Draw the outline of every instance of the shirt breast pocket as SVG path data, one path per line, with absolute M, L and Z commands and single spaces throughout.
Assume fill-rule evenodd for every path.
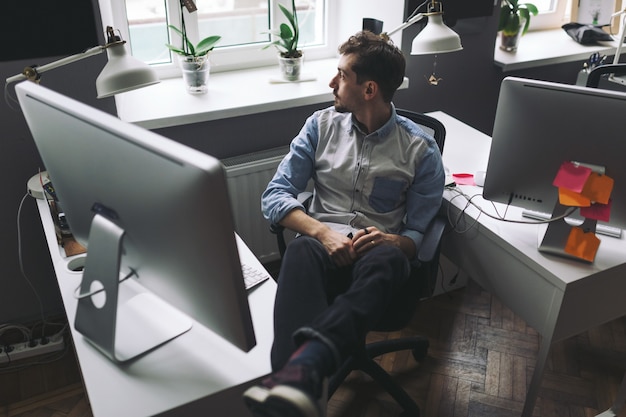
M 403 200 L 403 196 L 408 184 L 405 180 L 397 179 L 393 179 L 381 177 L 375 178 L 371 194 L 369 198 L 369 202 L 372 208 L 378 212 L 383 213 L 391 211 L 397 207 Z

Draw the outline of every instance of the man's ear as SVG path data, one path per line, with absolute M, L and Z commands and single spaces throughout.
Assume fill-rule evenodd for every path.
M 372 81 L 366 81 L 365 84 L 365 97 L 368 101 L 369 100 L 375 97 L 378 93 L 378 86 L 376 82 Z

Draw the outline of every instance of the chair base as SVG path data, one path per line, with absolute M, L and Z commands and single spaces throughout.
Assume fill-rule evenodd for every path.
M 328 397 L 330 398 L 349 374 L 355 370 L 360 370 L 367 374 L 391 395 L 394 400 L 403 408 L 402 417 L 420 417 L 420 412 L 419 407 L 403 388 L 398 385 L 392 378 L 374 359 L 379 356 L 388 353 L 404 350 L 411 350 L 414 358 L 419 362 L 426 357 L 429 345 L 428 338 L 416 336 L 397 339 L 387 340 L 366 344 L 362 349 L 351 356 L 337 371 L 330 379 L 328 389 Z

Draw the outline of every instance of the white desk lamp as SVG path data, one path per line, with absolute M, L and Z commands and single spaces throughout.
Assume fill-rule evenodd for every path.
M 116 35 L 112 27 L 108 26 L 106 30 L 107 44 L 91 48 L 81 53 L 73 55 L 45 65 L 33 67 L 26 67 L 22 73 L 6 79 L 6 84 L 28 79 L 32 81 L 38 81 L 43 72 L 99 54 L 106 50 L 108 57 L 108 62 L 105 66 L 96 80 L 97 98 L 105 98 L 120 93 L 158 83 L 159 80 L 154 70 L 144 63 L 127 54 L 124 46 L 126 42 Z
M 435 54 L 459 51 L 463 49 L 461 43 L 459 35 L 443 23 L 443 11 L 441 2 L 434 0 L 427 0 L 416 8 L 406 21 L 396 28 L 389 32 L 380 33 L 382 29 L 383 22 L 375 19 L 363 19 L 364 29 L 368 28 L 378 34 L 384 39 L 388 41 L 390 36 L 404 29 L 421 20 L 425 17 L 428 17 L 428 23 L 412 41 L 411 55 L 422 55 Z M 433 73 L 427 78 L 427 82 L 431 85 L 436 86 L 442 79 L 435 76 L 436 58 L 433 64 Z M 427 12 L 423 13 L 418 13 L 419 9 L 428 3 Z
M 411 55 L 420 55 L 444 53 L 463 50 L 459 35 L 443 23 L 443 11 L 441 2 L 433 0 L 428 0 L 419 5 L 406 21 L 396 28 L 389 32 L 384 32 L 380 35 L 386 38 L 404 29 L 421 20 L 425 17 L 428 17 L 428 23 L 420 33 L 413 39 L 411 51 Z M 424 13 L 418 13 L 418 10 L 428 2 L 428 11 Z

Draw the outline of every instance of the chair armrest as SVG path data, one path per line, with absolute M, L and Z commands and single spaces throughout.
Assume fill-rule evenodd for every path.
M 305 211 L 308 212 L 312 198 L 313 194 L 314 193 L 307 191 L 301 193 L 297 196 L 297 200 L 305 207 Z
M 418 253 L 418 260 L 422 263 L 432 261 L 436 257 L 444 230 L 446 226 L 447 219 L 441 215 L 437 215 L 430 223 L 425 233 L 420 247 Z
M 269 227 L 271 233 L 275 234 L 277 237 L 277 242 L 281 259 L 284 254 L 286 249 L 286 243 L 284 233 L 285 227 L 279 224 L 275 223 L 271 223 Z M 304 207 L 307 213 L 313 196 L 312 192 L 305 191 L 301 193 L 297 196 L 297 199 Z

